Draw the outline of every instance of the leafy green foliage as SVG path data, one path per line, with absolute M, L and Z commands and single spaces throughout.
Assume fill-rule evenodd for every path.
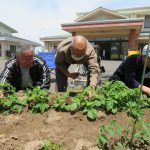
M 66 103 L 68 102 L 66 101 L 69 96 L 69 93 L 65 93 L 63 96 L 59 94 L 58 96 L 57 94 L 54 104 L 54 109 L 62 111 L 68 111 L 72 112 L 77 111 L 82 111 L 83 113 L 87 113 L 88 118 L 93 119 L 95 119 L 97 116 L 97 108 L 99 107 L 99 103 L 100 102 L 96 101 L 95 96 L 96 96 L 95 89 L 94 91 L 91 87 L 87 87 L 83 92 L 78 94 L 74 97 L 73 96 L 72 100 L 70 104 Z M 89 94 L 90 93 L 92 94 L 91 98 Z
M 8 95 L 8 96 L 1 99 L 0 100 L 0 110 L 6 114 L 13 113 L 21 113 L 23 109 L 23 107 L 27 104 L 25 103 L 27 102 L 18 100 L 17 96 L 15 95 Z
M 112 150 L 125 149 L 139 149 L 144 147 L 148 148 L 150 145 L 150 123 L 138 122 L 137 131 L 133 141 L 132 142 L 131 144 L 131 138 L 130 140 L 131 135 L 131 131 L 133 123 L 134 122 L 127 123 L 123 126 L 118 123 L 114 120 L 113 120 L 110 125 L 102 125 L 99 130 L 99 133 L 97 137 L 97 143 L 99 148 L 103 150 L 108 149 Z
M 142 114 L 141 109 L 150 107 L 150 100 L 147 96 L 143 94 L 141 98 L 140 90 L 138 89 L 131 89 L 126 86 L 123 82 L 119 81 L 114 82 L 112 81 L 107 81 L 100 87 L 99 87 L 95 90 L 94 91 L 91 87 L 87 87 L 83 92 L 78 94 L 74 97 L 72 99 L 71 103 L 69 104 L 66 103 L 66 99 L 69 97 L 69 93 L 65 93 L 64 96 L 58 95 L 57 94 L 56 100 L 54 103 L 54 109 L 64 111 L 82 111 L 82 112 L 87 114 L 88 118 L 92 119 L 92 120 L 96 119 L 99 108 L 104 110 L 108 113 L 110 113 L 114 114 L 121 111 L 127 111 L 129 115 L 135 118 L 137 117 L 140 119 Z M 140 99 L 141 104 L 138 110 L 137 108 L 138 102 Z
M 11 95 L 15 94 L 16 93 L 16 89 L 8 83 L 4 82 L 6 83 L 0 82 L 0 91 L 2 91 L 4 95 L 4 96 Z
M 140 113 L 142 113 L 137 111 L 138 102 L 140 99 L 141 105 L 140 103 L 139 109 L 147 108 L 150 107 L 150 100 L 147 96 L 143 94 L 141 98 L 140 91 L 140 90 L 136 88 L 135 89 L 131 89 L 127 87 L 126 87 L 124 83 L 120 81 L 114 81 L 116 82 L 110 81 L 106 81 L 103 86 L 98 88 L 96 91 L 99 96 L 99 100 L 101 103 L 101 108 L 102 108 L 107 112 L 111 113 L 115 113 L 119 111 L 127 111 L 130 116 L 136 117 Z
M 62 94 L 56 94 L 56 96 L 53 107 L 56 110 L 73 112 L 80 111 L 87 115 L 87 117 L 93 120 L 96 119 L 99 108 L 104 110 L 108 113 L 110 113 L 114 114 L 121 111 L 127 111 L 129 115 L 135 118 L 138 117 L 140 121 L 140 119 L 142 115 L 142 109 L 150 107 L 150 98 L 147 98 L 147 96 L 143 94 L 141 97 L 139 89 L 129 89 L 129 88 L 125 86 L 125 84 L 120 81 L 112 82 L 114 81 L 107 81 L 100 87 L 98 87 L 95 91 L 92 87 L 87 87 L 83 92 L 79 93 L 71 99 L 69 103 L 66 101 L 70 98 L 69 96 L 69 92 Z M 48 91 L 44 90 L 41 90 L 40 87 L 36 87 L 32 89 L 28 89 L 26 92 L 26 95 L 28 107 L 30 111 L 35 113 L 38 112 L 44 113 L 43 112 L 50 108 L 50 98 L 48 94 Z M 0 84 L 0 95 L 1 99 L 6 99 L 1 101 L 1 108 L 3 104 L 3 102 L 12 99 L 11 102 L 12 106 L 8 107 L 7 108 L 7 109 L 10 109 L 10 113 L 11 112 L 11 108 L 17 109 L 16 112 L 21 112 L 21 107 L 22 109 L 26 101 L 18 102 L 17 100 L 16 93 L 14 88 L 8 84 L 3 84 L 5 85 Z M 140 99 L 140 105 L 138 110 L 137 108 L 138 102 Z M 6 105 L 3 110 L 6 109 Z M 8 98 L 6 97 L 9 96 Z
M 79 94 L 75 97 L 74 97 L 72 102 L 74 102 L 71 104 L 75 104 L 77 100 L 78 104 L 78 110 L 80 110 L 84 113 L 87 113 L 87 117 L 93 120 L 96 119 L 98 111 L 97 111 L 99 107 L 99 101 L 97 101 L 97 97 L 98 98 L 95 91 L 90 87 L 86 88 L 84 92 L 80 94 Z
M 43 146 L 38 150 L 61 150 L 61 145 L 56 143 L 47 142 L 43 144 Z
M 97 110 L 95 109 L 90 109 L 89 111 L 88 109 L 87 115 L 90 119 L 94 120 L 97 116 Z
M 69 96 L 69 93 L 66 93 L 62 96 L 61 94 L 57 94 L 56 97 L 56 99 L 55 99 L 53 108 L 56 110 L 67 111 L 68 110 L 66 102 L 66 100 Z
M 23 108 L 26 104 L 26 101 L 21 101 L 19 100 L 15 91 L 15 87 L 14 89 L 10 84 L 6 83 L 2 84 L 4 83 L 0 83 L 0 96 L 1 94 L 0 99 L 0 111 L 6 114 L 13 113 L 21 113 L 23 109 Z
M 27 97 L 27 102 L 29 110 L 33 113 L 37 113 L 38 112 L 42 113 L 49 109 L 50 107 L 50 99 L 49 94 L 47 90 L 41 90 L 41 88 L 37 86 L 37 88 L 36 86 L 33 90 L 31 89 L 27 89 L 26 93 Z

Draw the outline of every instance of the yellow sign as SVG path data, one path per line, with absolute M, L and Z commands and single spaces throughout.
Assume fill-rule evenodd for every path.
M 140 54 L 142 53 L 138 50 L 128 50 L 128 56 L 135 54 Z

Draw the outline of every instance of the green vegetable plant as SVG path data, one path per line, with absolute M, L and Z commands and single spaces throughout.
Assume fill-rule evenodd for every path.
M 26 101 L 21 101 L 18 99 L 14 86 L 13 88 L 10 84 L 6 83 L 0 83 L 0 111 L 6 114 L 15 113 L 21 113 L 23 109 L 23 108 L 26 104 Z
M 99 102 L 97 100 L 98 95 L 96 95 L 95 89 L 94 91 L 91 87 L 87 87 L 83 92 L 76 95 L 77 96 L 72 97 L 72 99 L 69 105 L 66 100 L 67 100 L 68 97 L 69 99 L 69 94 L 68 92 L 63 95 L 59 94 L 57 95 L 55 100 L 54 103 L 54 107 L 52 107 L 56 110 L 63 111 L 75 112 L 78 111 L 82 111 L 82 112 L 87 114 L 87 117 L 94 120 L 97 116 L 97 112 L 98 112 L 97 110 L 99 106 Z M 89 93 L 92 93 L 92 96 L 89 95 Z
M 72 112 L 80 111 L 87 115 L 87 117 L 93 120 L 96 119 L 97 115 L 99 109 L 103 109 L 106 113 L 110 113 L 114 114 L 121 111 L 127 111 L 128 115 L 134 117 L 134 118 L 138 115 L 139 119 L 142 114 L 139 110 L 150 107 L 150 100 L 147 96 L 143 94 L 141 98 L 141 102 L 140 109 L 137 110 L 138 101 L 137 98 L 140 97 L 140 90 L 138 89 L 131 89 L 126 86 L 123 82 L 119 81 L 114 82 L 112 81 L 107 81 L 100 87 L 99 87 L 95 90 L 90 87 L 88 87 L 82 92 L 77 94 L 76 96 L 72 97 L 71 103 L 67 104 L 66 100 L 69 96 L 68 92 L 63 95 L 58 94 L 54 103 L 54 109 L 62 111 L 68 111 Z
M 4 112 L 5 114 L 16 113 L 21 113 L 23 109 L 23 108 L 26 104 L 26 102 L 24 101 L 20 101 L 17 97 L 16 95 L 8 95 L 8 96 L 1 99 L 0 100 L 0 108 L 1 112 Z
M 58 111 L 68 111 L 68 107 L 66 101 L 66 100 L 69 96 L 69 94 L 67 91 L 66 94 L 65 92 L 63 96 L 63 94 L 58 94 L 57 93 L 56 98 L 54 102 L 53 108 Z
M 2 94 L 2 91 L 4 96 L 11 95 L 15 94 L 16 93 L 16 89 L 11 85 L 10 84 L 5 82 L 6 83 L 0 82 L 0 90 Z
M 131 141 L 131 131 L 133 127 L 134 121 L 129 121 L 123 126 L 115 121 L 116 120 L 113 120 L 110 125 L 102 125 L 99 130 L 99 133 L 97 137 L 97 143 L 99 148 L 103 150 L 124 150 L 129 149 L 127 150 L 142 149 L 148 149 L 150 145 L 150 122 L 148 123 L 142 122 L 138 122 L 137 128 L 137 132 L 136 133 L 133 141 Z
M 119 81 L 107 81 L 100 87 L 98 87 L 96 91 L 97 95 L 99 95 L 99 100 L 97 100 L 101 103 L 100 107 L 104 109 L 107 113 L 113 113 L 113 114 L 117 112 L 123 111 L 127 111 L 129 115 L 134 116 L 136 115 L 137 106 L 138 104 L 138 100 L 141 94 L 140 95 L 140 91 L 138 88 L 132 89 L 128 88 L 123 82 Z M 150 100 L 147 96 L 143 94 L 140 99 L 141 99 L 140 109 L 142 109 L 150 107 Z
M 46 142 L 46 144 L 45 142 L 39 150 L 61 150 L 61 145 L 56 143 Z
M 50 97 L 48 91 L 49 90 L 43 90 L 38 86 L 36 87 L 35 87 L 32 89 L 27 89 L 26 94 L 27 98 L 27 102 L 29 110 L 33 113 L 43 113 L 50 108 Z

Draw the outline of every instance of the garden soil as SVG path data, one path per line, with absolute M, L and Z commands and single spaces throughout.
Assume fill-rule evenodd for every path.
M 96 120 L 95 121 L 91 121 L 87 119 L 86 115 L 84 115 L 80 112 L 73 114 L 68 113 L 70 112 L 56 112 L 55 110 L 51 109 L 46 112 L 42 114 L 32 114 L 25 109 L 21 114 L 12 114 L 8 115 L 0 114 L 0 150 L 38 150 L 47 140 L 54 143 L 58 143 L 62 145 L 62 150 L 98 150 L 96 143 L 96 137 L 98 133 L 100 125 L 105 124 L 109 124 L 112 120 L 116 120 L 123 125 L 129 120 L 130 120 L 124 112 L 113 115 L 106 115 L 104 112 L 100 111 Z M 146 122 L 150 120 L 150 109 L 146 109 L 143 118 Z

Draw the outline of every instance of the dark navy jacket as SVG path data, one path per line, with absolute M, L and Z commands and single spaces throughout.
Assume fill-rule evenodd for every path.
M 128 57 L 127 56 L 126 60 L 121 63 L 121 64 L 114 73 L 110 79 L 111 80 L 119 80 L 124 82 L 127 86 L 131 88 L 135 88 L 139 87 L 139 86 L 141 83 L 142 76 L 144 65 L 142 62 L 142 55 L 132 55 Z M 144 85 L 150 87 L 150 68 L 146 68 L 146 73 L 144 81 Z

